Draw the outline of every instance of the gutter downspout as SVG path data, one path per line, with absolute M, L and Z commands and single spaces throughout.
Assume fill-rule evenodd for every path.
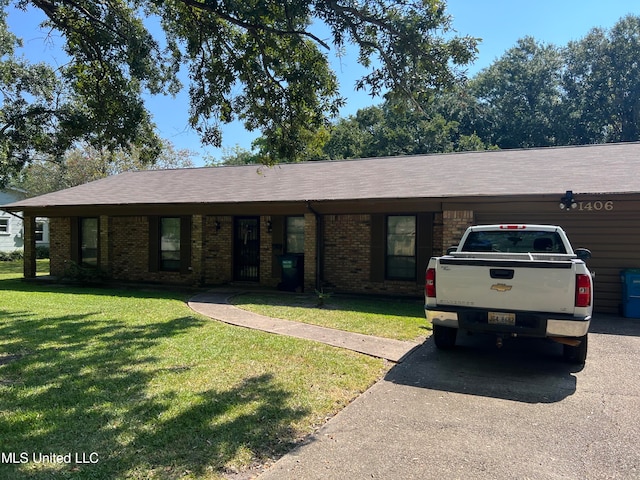
M 322 240 L 323 236 L 322 234 L 323 218 L 321 214 L 311 206 L 311 201 L 307 200 L 306 202 L 306 206 L 309 211 L 315 215 L 316 221 L 316 270 L 315 287 L 316 291 L 321 291 L 321 275 L 322 255 L 323 249 Z

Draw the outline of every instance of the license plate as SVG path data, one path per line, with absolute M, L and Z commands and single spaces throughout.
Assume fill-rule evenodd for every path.
M 507 325 L 514 326 L 516 321 L 516 316 L 514 313 L 494 312 L 488 312 L 488 323 L 491 324 L 503 325 Z

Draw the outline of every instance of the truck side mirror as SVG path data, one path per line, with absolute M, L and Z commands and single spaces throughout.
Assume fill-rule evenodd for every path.
M 592 255 L 590 250 L 589 250 L 585 248 L 578 248 L 574 251 L 579 260 L 585 261 L 591 258 Z
M 457 251 L 458 247 L 456 244 L 455 246 L 451 246 L 447 248 L 447 255 L 449 255 L 454 252 Z

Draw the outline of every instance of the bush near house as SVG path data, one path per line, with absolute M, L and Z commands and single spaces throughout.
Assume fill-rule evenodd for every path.
M 20 260 L 24 259 L 23 258 L 23 251 L 21 250 L 17 250 L 9 252 L 4 252 L 0 251 L 0 261 L 7 262 L 12 262 Z
M 0 251 L 0 261 L 12 262 L 24 259 L 24 253 L 22 249 L 9 252 Z M 36 246 L 36 259 L 49 259 L 49 247 L 43 246 Z

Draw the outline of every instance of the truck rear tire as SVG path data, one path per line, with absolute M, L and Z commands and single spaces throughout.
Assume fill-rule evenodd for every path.
M 434 342 L 437 348 L 442 349 L 450 349 L 454 347 L 456 342 L 457 333 L 458 329 L 456 328 L 448 327 L 440 325 L 433 325 L 433 334 Z
M 577 364 L 584 364 L 586 360 L 588 343 L 588 339 L 587 335 L 584 336 L 579 338 L 580 344 L 576 346 L 566 345 L 566 343 L 563 347 L 563 355 L 565 360 L 570 363 Z

